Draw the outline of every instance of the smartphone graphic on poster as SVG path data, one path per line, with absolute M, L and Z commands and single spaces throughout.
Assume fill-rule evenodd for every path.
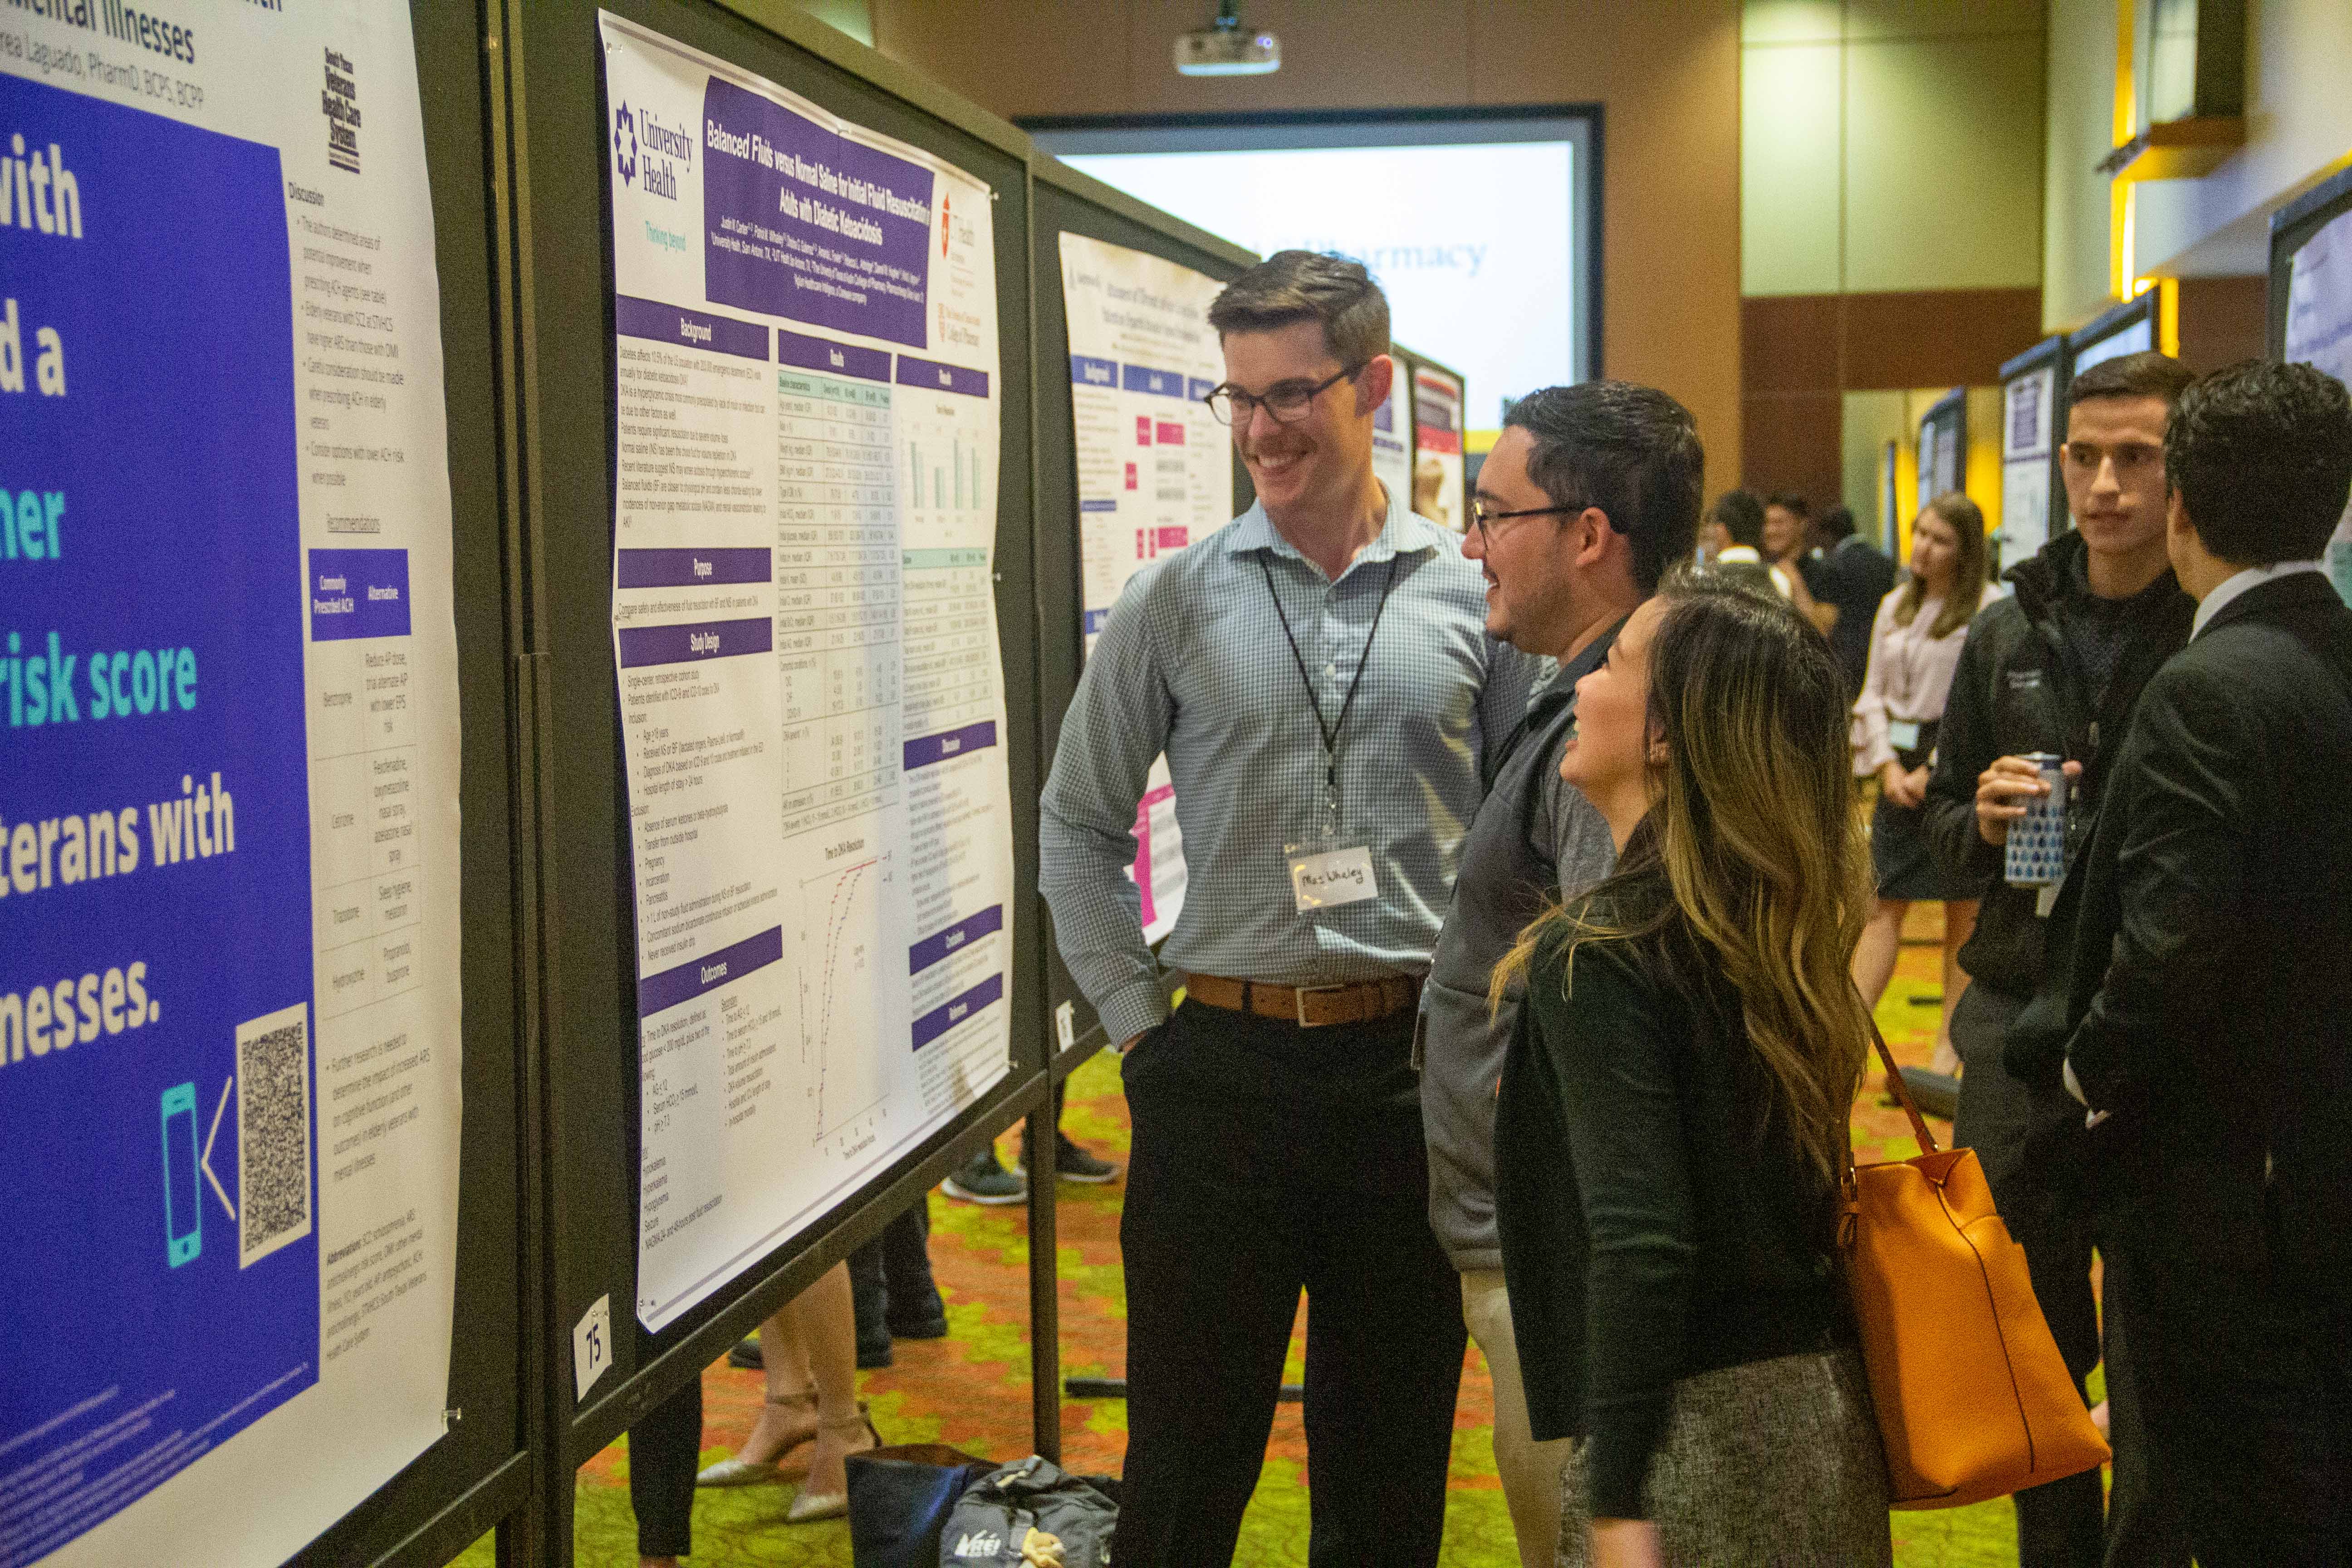
M 168 1259 L 173 1268 L 195 1259 L 202 1251 L 202 1210 L 196 1136 L 196 1107 L 193 1083 L 184 1083 L 163 1089 L 161 1100 Z

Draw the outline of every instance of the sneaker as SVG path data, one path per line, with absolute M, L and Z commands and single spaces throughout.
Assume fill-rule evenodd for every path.
M 1027 1184 L 1024 1176 L 1006 1170 L 998 1161 L 992 1145 L 984 1147 L 942 1183 L 942 1189 L 952 1198 L 982 1205 L 998 1206 L 1022 1202 L 1027 1197 Z
M 1107 1184 L 1116 1180 L 1121 1172 L 1117 1164 L 1100 1159 L 1057 1130 L 1056 1140 L 1055 1174 L 1062 1180 L 1088 1184 Z M 1025 1149 L 1022 1167 L 1025 1173 Z

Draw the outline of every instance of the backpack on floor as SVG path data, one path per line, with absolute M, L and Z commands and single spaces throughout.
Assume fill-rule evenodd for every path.
M 935 1568 L 940 1559 L 941 1531 L 965 1489 L 998 1468 L 992 1462 L 937 1443 L 887 1447 L 849 1455 L 846 1467 L 849 1529 L 855 1568 Z
M 940 1539 L 940 1568 L 1024 1568 L 1024 1545 L 1033 1529 L 1059 1539 L 1063 1568 L 1109 1568 L 1111 1539 L 1118 1509 L 1104 1494 L 1038 1456 L 1001 1468 L 971 1484 L 958 1501 Z

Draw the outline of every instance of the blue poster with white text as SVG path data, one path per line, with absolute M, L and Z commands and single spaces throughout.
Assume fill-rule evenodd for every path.
M 277 151 L 16 78 L 0 77 L 0 1303 L 9 1342 L 0 1389 L 0 1564 L 30 1563 L 119 1510 L 318 1381 L 320 1351 L 310 826 L 289 237 Z

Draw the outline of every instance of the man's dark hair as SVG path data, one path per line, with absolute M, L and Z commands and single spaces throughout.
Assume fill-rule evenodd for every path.
M 2069 383 L 2068 407 L 2091 399 L 2104 397 L 2158 397 L 2176 408 L 2184 391 L 2195 378 L 2194 373 L 2179 360 L 2155 352 L 2138 352 L 2103 361 L 2081 372 Z
M 1764 502 L 1753 492 L 1743 489 L 1727 492 L 1714 502 L 1709 514 L 1712 520 L 1721 524 L 1736 544 L 1760 550 L 1764 520 Z
M 1831 508 L 1813 522 L 1814 531 L 1825 541 L 1832 542 L 1850 537 L 1856 531 L 1856 520 L 1852 509 L 1842 503 Z
M 2308 364 L 2248 361 L 2198 380 L 2182 395 L 2168 426 L 2165 445 L 2166 474 L 2207 552 L 2235 566 L 2261 566 L 2319 557 L 2343 514 L 2352 488 L 2352 401 L 2343 383 Z
M 1766 497 L 1763 504 L 1766 508 L 1780 507 L 1790 512 L 1801 521 L 1809 521 L 1811 516 L 1810 503 L 1804 496 L 1798 492 L 1773 492 Z
M 1630 544 L 1634 583 L 1644 595 L 1654 594 L 1666 563 L 1692 553 L 1703 493 L 1704 454 L 1693 417 L 1679 402 L 1658 389 L 1622 381 L 1597 381 L 1539 390 L 1511 405 L 1505 426 L 1525 429 L 1532 439 L 1528 463 L 1529 477 L 1555 504 L 1598 507 Z
M 1346 366 L 1355 370 L 1391 349 L 1391 315 L 1385 296 L 1362 264 L 1341 256 L 1292 249 L 1280 251 L 1238 275 L 1209 307 L 1208 321 L 1222 339 L 1232 332 L 1274 331 L 1302 321 L 1319 321 L 1327 349 Z

